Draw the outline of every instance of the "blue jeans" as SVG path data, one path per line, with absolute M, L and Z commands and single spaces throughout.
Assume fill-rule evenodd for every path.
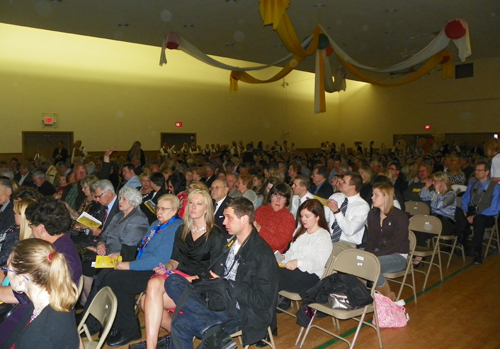
M 383 273 L 388 273 L 401 271 L 405 269 L 408 260 L 398 253 L 395 253 L 390 255 L 378 256 L 379 262 L 380 262 L 381 270 L 379 278 L 377 282 L 377 287 L 380 287 L 384 285 L 386 281 L 385 276 L 384 278 Z
M 181 348 L 175 347 L 175 339 L 172 348 L 175 349 L 181 349 L 192 348 L 193 342 L 193 337 L 202 338 L 205 331 L 216 325 L 222 325 L 225 332 L 229 334 L 238 331 L 241 323 L 241 313 L 238 308 L 236 314 L 232 319 L 229 312 L 215 312 L 208 310 L 202 302 L 197 293 L 193 290 L 182 307 L 182 314 L 177 315 L 173 320 L 171 330 L 171 336 L 177 339 Z M 168 277 L 165 284 L 165 289 L 168 295 L 177 303 L 185 290 L 193 286 L 183 277 L 179 275 L 173 274 Z

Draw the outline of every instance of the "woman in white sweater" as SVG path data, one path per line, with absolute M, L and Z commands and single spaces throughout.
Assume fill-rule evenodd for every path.
M 332 244 L 330 235 L 324 213 L 323 205 L 316 199 L 306 200 L 299 208 L 300 215 L 299 218 L 302 225 L 296 233 L 289 249 L 280 263 L 279 278 L 279 291 L 284 290 L 297 293 L 310 288 L 316 284 L 322 276 L 327 262 L 332 252 Z M 279 303 L 279 307 L 286 310 L 290 305 L 290 301 L 286 299 Z

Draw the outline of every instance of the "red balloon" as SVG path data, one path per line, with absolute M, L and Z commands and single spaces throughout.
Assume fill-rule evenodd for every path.
M 466 30 L 459 20 L 452 20 L 447 24 L 445 28 L 445 35 L 451 39 L 458 39 L 462 37 L 466 34 Z

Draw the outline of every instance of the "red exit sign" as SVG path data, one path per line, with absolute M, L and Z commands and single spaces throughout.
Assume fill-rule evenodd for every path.
M 182 122 L 176 122 L 175 125 L 177 127 L 182 127 Z

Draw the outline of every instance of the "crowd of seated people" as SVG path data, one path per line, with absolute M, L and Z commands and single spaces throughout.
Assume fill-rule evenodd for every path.
M 146 158 L 139 142 L 134 142 L 126 157 L 115 156 L 117 148 L 107 149 L 101 157 L 75 156 L 72 163 L 60 162 L 54 165 L 41 159 L 20 164 L 15 158 L 4 166 L 0 163 L 0 264 L 13 271 L 1 275 L 0 301 L 20 305 L 7 322 L 0 324 L 12 336 L 9 343 L 17 343 L 18 327 L 30 310 L 30 292 L 23 298 L 14 293 L 20 283 L 10 286 L 7 276 L 17 275 L 19 269 L 7 260 L 21 242 L 33 237 L 53 244 L 64 256 L 74 283 L 84 272 L 86 282 L 82 305 L 88 304 L 100 287 L 111 286 L 119 300 L 117 319 L 108 339 L 108 346 L 117 347 L 141 338 L 138 321 L 133 312 L 134 296 L 145 291 L 142 302 L 146 323 L 146 341 L 141 347 L 156 348 L 166 339 L 157 338 L 161 327 L 175 335 L 178 317 L 172 322 L 171 313 L 185 284 L 177 278 L 184 274 L 188 283 L 209 273 L 209 266 L 239 287 L 249 266 L 244 258 L 259 258 L 268 262 L 276 250 L 283 255 L 283 269 L 268 268 L 265 275 L 273 280 L 266 287 L 257 279 L 254 292 L 273 293 L 268 305 L 276 305 L 278 290 L 300 291 L 318 281 L 330 256 L 334 258 L 344 249 L 364 248 L 379 257 L 383 271 L 404 270 L 408 248 L 408 221 L 404 211 L 405 201 L 423 201 L 429 204 L 430 212 L 442 221 L 444 234 L 460 235 L 459 244 L 466 244 L 470 234 L 462 233 L 471 225 L 474 229 L 468 253 L 476 264 L 481 264 L 481 246 L 486 228 L 493 226 L 500 209 L 500 146 L 498 141 L 486 142 L 484 152 L 472 152 L 464 147 L 435 149 L 425 155 L 418 147 L 406 151 L 369 148 L 367 152 L 357 149 L 349 153 L 345 146 L 327 142 L 316 152 L 302 152 L 287 144 L 268 146 L 233 142 L 231 146 L 186 144 L 180 149 L 164 144 L 157 159 Z M 247 326 L 261 316 L 265 316 L 265 323 L 271 326 L 272 314 L 255 314 L 247 290 L 238 295 L 239 311 L 249 311 L 254 318 L 241 318 L 242 326 Z M 189 332 L 207 342 L 232 347 L 223 332 L 198 329 Z M 114 269 L 98 270 L 91 267 L 96 255 L 121 256 L 122 260 Z M 97 227 L 88 227 L 77 221 L 84 211 L 102 224 Z M 381 293 L 392 299 L 394 295 L 382 276 L 375 285 Z M 253 344 L 266 335 L 258 328 L 243 343 Z M 467 189 L 460 192 L 453 190 L 452 184 L 466 185 Z M 67 307 L 52 306 L 54 312 L 67 312 Z M 256 254 L 247 247 L 266 245 Z M 417 232 L 420 245 L 429 237 Z M 235 250 L 226 246 L 229 239 L 235 240 Z M 183 304 L 184 313 L 188 313 L 191 305 Z M 177 334 L 181 342 L 186 341 L 185 334 Z M 457 206 L 457 196 L 462 196 L 462 204 Z M 172 284 L 165 283 L 167 276 L 172 277 Z M 214 267 L 214 260 L 225 257 Z M 28 275 L 34 271 L 27 270 L 20 273 Z

